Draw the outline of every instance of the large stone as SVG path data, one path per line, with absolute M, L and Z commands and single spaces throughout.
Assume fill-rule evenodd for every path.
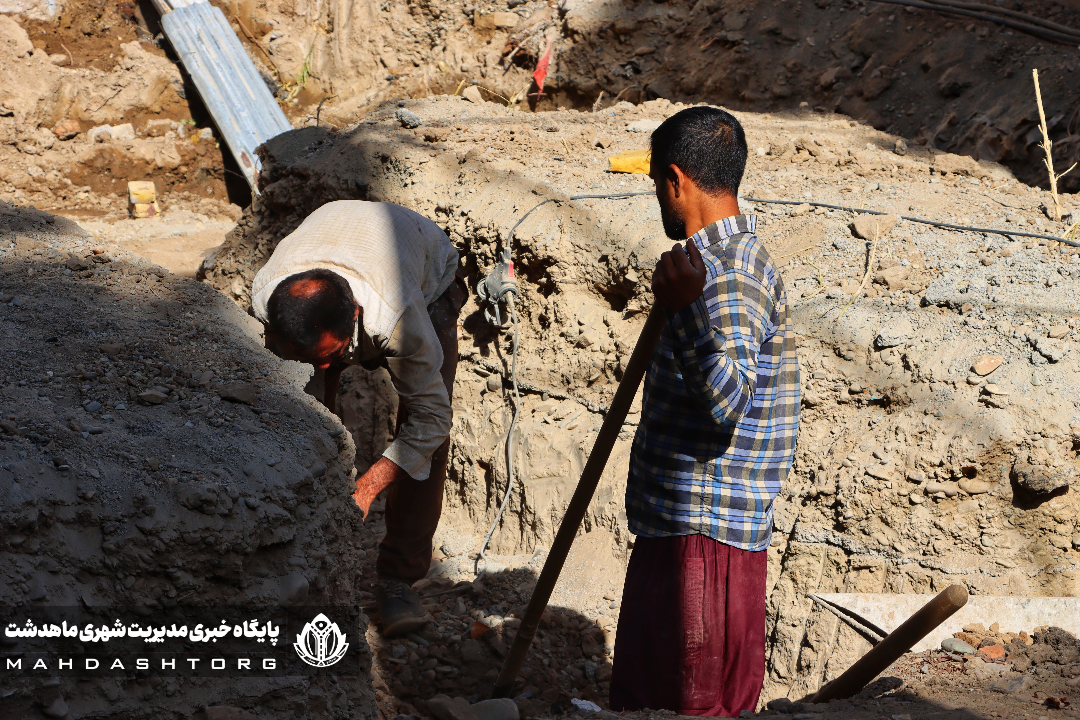
M 983 355 L 976 359 L 971 368 L 974 373 L 981 376 L 986 376 L 1001 366 L 1004 360 L 1001 356 L 995 355 Z
M 404 128 L 415 128 L 420 126 L 423 121 L 417 114 L 405 108 L 400 108 L 395 112 L 395 117 L 401 124 Z
M 875 275 L 874 280 L 876 283 L 885 285 L 890 291 L 894 291 L 902 289 L 906 286 L 911 273 L 911 267 L 901 265 L 886 269 L 881 271 Z
M 484 102 L 483 98 L 478 87 L 474 85 L 471 85 L 462 92 L 462 97 L 471 102 L 478 104 Z
M 160 391 L 155 389 L 152 389 L 139 394 L 138 398 L 142 401 L 148 404 L 157 405 L 167 402 L 168 396 Z
M 427 700 L 427 710 L 438 720 L 481 720 L 478 714 L 464 697 L 451 698 L 443 694 L 439 694 Z
M 81 130 L 80 123 L 76 120 L 70 118 L 60 122 L 53 128 L 53 132 L 56 137 L 61 140 L 68 140 L 73 138 L 78 135 Z
M 991 488 L 990 484 L 981 480 L 964 478 L 958 482 L 959 489 L 970 495 L 987 493 Z
M 852 224 L 852 230 L 857 237 L 869 240 L 881 239 L 887 236 L 897 225 L 898 217 L 894 215 L 872 215 L 864 214 L 856 217 Z
M 236 382 L 223 385 L 218 392 L 219 396 L 223 399 L 248 405 L 254 405 L 256 400 L 256 390 L 254 384 L 245 382 Z
M 958 638 L 951 637 L 944 639 L 941 643 L 942 649 L 951 652 L 971 655 L 975 653 L 975 648 L 969 644 Z
M 943 305 L 947 304 L 959 294 L 956 281 L 946 276 L 942 276 L 931 283 L 927 288 L 924 294 L 924 300 L 929 305 Z
M 519 720 L 520 714 L 518 706 L 512 699 L 506 698 L 498 698 L 481 701 L 471 706 L 471 708 L 476 714 L 479 720 Z
M 1047 495 L 1070 485 L 1072 473 L 1044 466 L 1034 465 L 1024 462 L 1018 462 L 1013 465 L 1011 476 L 1014 481 L 1020 487 L 1035 495 Z
M 913 335 L 914 329 L 910 319 L 903 317 L 890 323 L 881 329 L 875 338 L 875 347 L 879 349 L 885 349 L 897 346 L 910 339 Z

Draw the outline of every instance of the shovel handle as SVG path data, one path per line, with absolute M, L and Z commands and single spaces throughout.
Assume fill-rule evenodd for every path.
M 594 444 L 537 582 L 521 623 L 507 656 L 492 693 L 493 698 L 509 697 L 557 581 L 579 528 L 594 494 L 639 386 L 650 363 L 653 353 L 666 321 L 666 316 L 659 306 L 654 305 L 647 318 Z

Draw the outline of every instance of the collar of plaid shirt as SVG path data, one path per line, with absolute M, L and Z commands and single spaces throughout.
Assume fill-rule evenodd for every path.
M 788 317 L 783 282 L 765 246 L 755 237 L 755 216 L 733 216 L 714 223 L 693 236 L 707 267 L 707 280 L 703 296 L 682 311 L 668 314 L 668 321 L 645 379 L 641 419 L 632 447 L 625 505 L 631 532 L 650 537 L 698 534 L 747 550 L 765 550 L 771 538 L 773 500 L 791 467 L 798 424 L 799 376 L 794 332 Z

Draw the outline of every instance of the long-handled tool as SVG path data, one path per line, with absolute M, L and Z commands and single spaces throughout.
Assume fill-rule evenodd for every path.
M 544 565 L 519 628 L 492 693 L 493 698 L 509 697 L 541 619 L 602 474 L 641 381 L 647 369 L 666 320 L 663 310 L 655 305 L 650 312 L 629 360 L 608 412 L 601 427 Z
M 846 671 L 823 687 L 808 700 L 812 703 L 820 703 L 852 696 L 924 637 L 966 604 L 968 597 L 967 590 L 961 585 L 955 584 L 946 588 L 875 646 Z

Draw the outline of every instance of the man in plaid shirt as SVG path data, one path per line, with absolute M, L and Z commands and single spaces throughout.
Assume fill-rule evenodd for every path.
M 755 708 L 764 678 L 766 553 L 771 538 L 772 504 L 793 462 L 801 392 L 794 331 L 788 318 L 784 285 L 768 251 L 755 235 L 756 217 L 739 215 L 737 194 L 748 156 L 744 132 L 737 119 L 721 109 L 699 106 L 681 111 L 664 122 L 652 135 L 651 169 L 666 234 L 674 240 L 689 239 L 661 256 L 653 275 L 654 296 L 667 313 L 667 323 L 645 379 L 641 420 L 632 448 L 625 504 L 631 532 L 637 535 L 627 572 L 617 634 L 610 703 L 614 710 L 669 709 L 685 715 L 730 716 Z

